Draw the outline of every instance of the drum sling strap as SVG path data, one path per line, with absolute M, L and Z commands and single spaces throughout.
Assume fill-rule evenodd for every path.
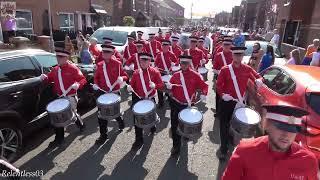
M 191 106 L 191 102 L 188 92 L 185 81 L 182 71 L 180 71 L 180 79 L 182 86 L 185 98 L 186 98 L 189 108 Z
M 151 43 L 153 42 L 150 42 L 149 45 L 150 51 L 153 58 L 154 60 L 154 55 Z
M 190 56 L 191 56 L 190 49 L 187 49 L 187 55 Z M 195 69 L 193 63 L 193 61 L 191 61 L 191 66 L 193 70 Z M 193 60 L 193 57 L 192 58 Z
M 223 52 L 220 53 L 224 66 L 228 65 L 227 64 L 226 59 Z M 221 73 L 220 72 L 220 70 L 217 70 L 217 74 Z
M 164 68 L 164 70 L 167 72 L 169 72 L 168 68 L 165 61 L 163 52 L 161 52 L 160 56 L 161 54 L 161 58 Z
M 171 45 L 170 47 L 170 51 L 173 52 L 173 49 Z
M 148 93 L 146 85 L 144 78 L 142 68 L 140 71 L 139 69 L 139 74 L 142 86 L 145 96 L 145 98 L 148 98 L 149 94 L 152 92 L 152 88 Z M 150 76 L 148 68 L 149 69 L 148 67 L 147 70 L 149 81 L 151 81 L 151 77 Z
M 138 69 L 141 69 L 138 57 L 138 53 L 135 54 L 136 59 L 136 63 L 138 67 Z
M 130 46 L 129 43 L 127 47 L 128 58 L 128 60 L 131 56 L 129 48 Z
M 60 67 L 58 69 L 58 79 L 61 92 L 62 90 L 62 95 L 60 96 L 66 96 L 69 91 L 71 91 L 72 87 L 72 85 L 66 90 L 63 83 L 62 75 L 61 71 L 62 71 Z
M 117 85 L 117 81 L 115 81 L 115 82 L 112 86 L 107 72 L 106 64 L 104 61 L 103 66 L 103 72 L 105 79 L 107 87 L 108 85 L 109 91 L 110 92 L 112 92 L 113 88 Z M 119 71 L 119 77 L 120 75 L 120 69 Z
M 229 67 L 229 69 L 233 83 L 238 99 L 240 103 L 244 104 L 244 97 L 242 96 L 241 95 L 240 91 L 236 77 L 236 76 L 233 69 L 232 64 L 228 65 Z

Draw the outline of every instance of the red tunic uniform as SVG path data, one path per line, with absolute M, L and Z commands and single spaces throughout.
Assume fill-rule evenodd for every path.
M 197 90 L 201 90 L 202 94 L 207 95 L 208 91 L 208 85 L 202 80 L 201 75 L 197 72 L 189 68 L 188 70 L 184 72 L 182 71 L 187 89 L 189 97 L 192 102 L 195 102 L 196 98 L 196 94 Z M 171 90 L 172 94 L 172 98 L 174 99 L 181 104 L 187 104 L 187 100 L 186 100 L 180 78 L 180 72 L 175 72 L 170 80 L 171 85 L 172 83 L 172 88 Z
M 133 43 L 128 44 L 126 47 L 125 47 L 123 56 L 127 61 L 133 54 L 137 53 L 137 48 L 135 44 Z
M 58 70 L 61 69 L 61 74 L 63 86 L 64 86 L 64 90 L 66 90 L 75 83 L 77 82 L 80 84 L 79 89 L 83 89 L 82 88 L 87 82 L 83 74 L 82 73 L 79 68 L 72 64 L 68 63 L 67 64 L 60 66 L 58 66 L 54 67 L 48 75 L 47 74 L 48 78 L 46 81 L 50 83 L 52 82 L 54 83 L 53 92 L 59 96 L 63 94 L 60 85 L 58 75 Z M 76 94 L 76 90 L 72 89 L 65 95 L 74 95 Z
M 215 73 L 219 74 L 219 72 L 223 66 L 225 66 L 222 56 L 221 52 L 217 54 L 216 54 L 214 58 L 213 67 L 214 71 L 216 71 Z M 223 52 L 224 58 L 225 56 L 226 65 L 227 65 L 231 64 L 233 60 L 232 53 L 231 51 L 227 52 Z
M 269 148 L 268 137 L 264 136 L 251 140 L 241 141 L 234 152 L 222 177 L 222 180 L 292 180 L 317 180 L 318 163 L 315 155 L 310 152 L 304 148 L 300 146 L 295 142 L 291 145 L 289 152 L 283 153 L 273 151 Z
M 203 52 L 198 48 L 193 48 L 195 49 L 186 49 L 184 52 L 185 55 L 191 55 L 192 57 L 192 62 L 191 67 L 194 67 L 195 70 L 199 69 L 197 68 L 201 66 L 201 60 L 204 59 L 205 59 Z
M 209 51 L 209 50 L 202 46 L 203 47 L 198 47 L 204 54 L 205 60 L 206 58 L 206 63 L 208 63 L 209 57 L 208 59 Z
M 146 87 L 147 93 L 150 92 L 149 96 L 150 98 L 155 96 L 156 94 L 157 89 L 163 89 L 164 85 L 163 81 L 162 81 L 160 72 L 156 69 L 152 67 L 148 67 L 147 69 L 143 70 L 141 68 L 141 70 L 143 73 L 143 75 Z M 136 70 L 133 74 L 131 79 L 130 84 L 135 94 L 140 98 L 144 98 L 146 95 L 143 89 L 142 81 L 141 81 L 139 72 L 140 70 Z M 151 80 L 154 84 L 155 82 L 155 89 L 151 90 L 150 86 L 150 82 Z
M 110 89 L 107 84 L 105 75 L 104 74 L 104 69 L 103 71 L 104 64 L 106 65 L 106 69 L 107 75 L 109 79 L 111 86 L 116 82 L 119 76 L 123 77 L 123 81 L 127 81 L 128 80 L 128 76 L 122 67 L 122 64 L 113 57 L 113 59 L 112 57 L 108 63 L 106 63 L 103 61 L 98 63 L 97 66 L 94 78 L 94 83 L 96 84 L 102 89 L 108 92 L 109 92 Z M 118 84 L 111 90 L 114 92 L 116 92 L 120 90 L 120 84 Z
M 183 49 L 178 45 L 174 46 L 173 44 L 172 49 L 172 50 L 176 57 L 179 58 L 179 56 L 183 54 Z
M 244 64 L 241 64 L 238 68 L 233 65 L 232 65 L 238 84 L 241 96 L 243 96 L 245 92 L 247 87 L 247 83 L 249 79 L 254 80 L 260 77 L 260 75 L 253 69 L 249 66 Z M 223 94 L 228 94 L 232 96 L 233 98 L 238 99 L 233 83 L 230 72 L 229 67 L 230 66 L 224 66 L 221 70 L 220 74 L 218 75 L 217 84 L 217 91 L 221 98 Z
M 138 69 L 139 65 L 139 58 L 138 53 L 133 54 L 128 60 L 127 60 L 125 64 L 127 66 L 131 66 L 129 65 L 134 64 L 134 70 Z
M 122 63 L 122 58 L 121 54 L 117 51 L 116 50 L 115 48 L 114 50 L 114 54 L 113 54 L 116 59 L 117 60 Z M 95 61 L 96 65 L 97 64 L 102 61 L 104 61 L 104 59 L 102 53 L 103 52 L 101 52 L 97 59 Z
M 152 41 L 148 43 L 145 44 L 145 48 L 146 52 L 154 56 L 152 57 L 155 58 L 158 53 L 162 51 L 162 47 L 160 42 L 155 40 L 153 41 Z M 152 48 L 152 50 L 150 49 Z M 151 48 L 150 47 L 151 45 Z
M 90 53 L 94 56 L 95 59 L 98 58 L 101 53 L 101 52 L 98 47 L 97 45 L 90 45 L 89 48 Z
M 219 49 L 220 53 L 221 52 L 222 44 L 222 42 L 216 44 L 214 49 L 212 49 L 212 53 L 214 57 L 217 53 Z M 222 48 L 222 50 L 223 50 L 223 49 Z
M 162 42 L 163 39 L 164 41 L 164 37 L 162 36 L 156 36 L 155 39 L 156 41 L 161 42 Z
M 166 70 L 162 60 L 162 55 L 163 53 L 163 57 L 166 65 L 168 69 L 168 71 L 171 71 L 171 62 L 175 63 L 176 65 L 178 62 L 178 61 L 175 55 L 170 51 L 169 51 L 165 53 L 163 52 L 159 53 L 156 57 L 155 62 L 155 66 L 158 67 L 158 68 L 161 72 L 165 70 Z

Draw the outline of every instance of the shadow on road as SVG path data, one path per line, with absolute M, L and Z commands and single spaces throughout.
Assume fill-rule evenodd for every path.
M 220 124 L 220 120 L 217 118 L 216 119 L 215 117 L 212 131 L 209 131 L 208 134 L 210 141 L 215 144 L 220 144 L 220 129 L 219 131 L 220 127 L 219 128 Z

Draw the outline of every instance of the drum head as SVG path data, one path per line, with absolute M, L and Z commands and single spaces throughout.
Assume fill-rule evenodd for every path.
M 203 118 L 203 116 L 201 112 L 194 108 L 187 108 L 180 111 L 179 115 L 179 119 L 182 121 L 186 122 L 188 124 L 197 124 L 201 122 Z
M 58 112 L 63 110 L 67 108 L 70 104 L 69 100 L 65 99 L 57 99 L 53 101 L 48 104 L 47 109 L 48 112 Z
M 121 98 L 118 94 L 110 93 L 106 93 L 108 94 L 104 94 L 98 97 L 97 102 L 99 102 L 101 104 L 113 104 L 120 101 L 121 99 Z
M 133 110 L 134 112 L 139 114 L 143 114 L 147 113 L 151 111 L 155 108 L 155 103 L 153 101 L 149 100 L 142 100 L 138 102 L 134 105 Z
M 172 69 L 172 71 L 179 71 L 180 70 L 180 66 L 173 66 Z
M 169 82 L 171 78 L 171 76 L 169 75 L 165 75 L 161 77 L 162 81 L 165 82 Z
M 208 71 L 209 70 L 204 67 L 200 67 L 198 70 L 198 71 L 200 74 L 204 74 L 208 72 Z
M 235 117 L 241 122 L 245 123 L 246 124 L 258 124 L 261 120 L 261 116 L 257 112 L 252 109 L 243 107 L 244 108 L 240 108 L 236 109 L 235 113 Z

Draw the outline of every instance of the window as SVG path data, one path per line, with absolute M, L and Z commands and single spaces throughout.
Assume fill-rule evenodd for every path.
M 43 69 L 43 73 L 47 74 L 48 73 L 51 71 L 52 67 L 56 66 L 57 64 L 57 60 L 56 56 L 50 55 L 36 55 L 35 57 L 39 63 L 42 67 Z
M 291 94 L 294 92 L 295 88 L 295 83 L 293 79 L 287 74 L 284 72 L 282 72 L 278 69 L 270 69 L 270 70 L 266 72 L 263 76 L 264 80 L 264 83 L 271 89 L 277 93 L 283 95 Z
M 271 85 L 274 79 L 281 71 L 279 69 L 273 68 L 269 68 L 271 69 L 266 70 L 264 74 L 263 75 L 264 82 L 270 89 L 271 87 Z
M 27 57 L 21 57 L 17 58 L 5 60 L 0 61 L 0 82 L 4 82 L 17 81 L 35 77 L 37 76 L 37 71 L 35 67 L 32 63 L 30 59 Z
M 16 23 L 17 31 L 19 31 L 28 34 L 33 34 L 33 27 L 32 12 L 27 10 L 17 10 L 16 13 Z
M 59 21 L 60 29 L 63 30 L 71 31 L 74 30 L 74 14 L 70 13 L 62 13 L 60 14 L 59 15 Z
M 104 40 L 103 41 L 103 37 L 112 37 L 113 39 L 113 40 L 112 44 L 116 46 L 122 46 L 126 44 L 127 40 L 127 38 L 128 32 L 125 31 L 111 30 L 100 29 L 96 31 L 92 34 L 92 38 L 93 37 L 97 38 L 99 44 L 103 44 Z
M 320 114 L 320 95 L 318 94 L 311 93 L 309 96 L 310 97 L 306 97 L 310 100 L 307 101 L 311 108 L 318 114 Z
M 132 0 L 132 3 L 133 11 L 136 11 L 136 4 L 135 0 Z

